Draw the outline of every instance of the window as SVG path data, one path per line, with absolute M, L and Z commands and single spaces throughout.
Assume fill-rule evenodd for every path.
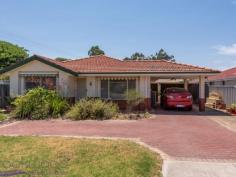
M 119 99 L 123 100 L 127 98 L 127 91 L 130 90 L 135 90 L 136 88 L 136 80 L 134 79 L 130 80 L 101 80 L 101 97 L 103 98 L 107 98 L 115 100 L 119 100 Z
M 113 99 L 124 99 L 126 98 L 127 88 L 127 80 L 110 80 L 110 98 Z
M 50 90 L 56 90 L 56 76 L 25 76 L 24 78 L 25 86 L 25 90 L 33 89 L 34 88 L 39 87 L 43 87 Z
M 109 91 L 108 86 L 108 80 L 101 80 L 101 98 L 108 98 L 108 89 Z

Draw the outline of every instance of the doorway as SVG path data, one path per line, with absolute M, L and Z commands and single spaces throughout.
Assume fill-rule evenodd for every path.
M 156 83 L 152 83 L 151 86 L 151 106 L 152 108 L 156 108 L 158 104 L 158 84 Z

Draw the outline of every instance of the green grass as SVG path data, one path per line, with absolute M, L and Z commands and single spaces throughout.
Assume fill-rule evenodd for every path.
M 30 176 L 51 177 L 57 176 L 64 177 L 62 176 L 75 177 L 161 177 L 161 167 L 162 161 L 159 156 L 140 146 L 134 143 L 127 141 L 98 140 L 65 138 L 45 137 L 46 138 L 34 137 L 0 137 L 0 171 L 21 170 L 28 172 Z M 16 177 L 22 177 L 28 175 L 19 175 Z
M 2 121 L 6 119 L 7 117 L 5 114 L 1 113 L 0 114 L 0 121 Z

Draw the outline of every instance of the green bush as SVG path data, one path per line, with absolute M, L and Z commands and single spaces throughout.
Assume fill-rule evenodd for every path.
M 0 114 L 0 122 L 8 118 L 7 117 L 5 114 L 1 113 Z
M 100 99 L 83 99 L 79 101 L 78 101 L 67 114 L 67 117 L 74 120 L 85 120 L 90 119 L 99 120 L 110 119 L 115 116 L 118 112 L 118 106 L 115 104 L 111 102 L 107 102 Z
M 63 99 L 54 91 L 49 90 L 39 87 L 29 91 L 24 95 L 17 98 L 15 100 L 13 103 L 15 106 L 14 114 L 16 118 L 22 119 L 26 118 L 31 119 L 35 119 L 35 120 L 39 119 L 43 119 L 51 117 L 56 117 L 60 116 L 68 110 L 69 106 L 66 100 Z

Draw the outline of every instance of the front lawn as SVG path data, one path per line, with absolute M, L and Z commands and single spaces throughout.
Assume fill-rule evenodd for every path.
M 48 176 L 52 177 L 54 176 L 85 177 L 132 177 L 161 177 L 161 158 L 156 154 L 132 142 L 120 140 L 119 141 L 105 140 L 95 140 L 85 139 L 44 137 L 46 138 L 34 137 L 0 137 L 0 172 L 5 171 L 20 170 L 28 173 L 30 175 L 17 175 L 20 176 Z

